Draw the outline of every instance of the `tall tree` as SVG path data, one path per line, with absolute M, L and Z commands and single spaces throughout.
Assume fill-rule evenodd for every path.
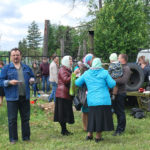
M 18 46 L 19 49 L 22 53 L 22 55 L 28 55 L 28 50 L 27 41 L 24 37 L 23 40 L 19 41 Z
M 95 29 L 95 54 L 107 60 L 106 57 L 108 58 L 109 54 L 113 52 L 120 53 L 126 53 L 129 55 L 136 55 L 137 53 L 139 48 L 146 48 L 149 44 L 150 39 L 149 38 L 149 33 L 150 31 L 148 27 L 147 18 L 144 12 L 144 5 L 142 1 L 140 0 L 106 0 L 104 6 L 101 10 L 97 15 L 97 19 Z
M 49 29 L 48 44 L 48 55 L 52 56 L 54 52 L 55 54 L 57 48 L 58 49 L 59 48 L 59 44 L 58 40 L 59 40 L 61 39 L 56 39 L 56 36 L 58 25 L 53 24 L 55 25 L 51 24 L 51 22 L 49 22 Z
M 38 50 L 39 47 L 40 49 L 41 42 L 42 40 L 41 35 L 41 31 L 40 33 L 39 28 L 35 21 L 34 21 L 30 24 L 32 25 L 29 25 L 28 29 L 28 33 L 27 37 L 28 45 L 29 50 Z

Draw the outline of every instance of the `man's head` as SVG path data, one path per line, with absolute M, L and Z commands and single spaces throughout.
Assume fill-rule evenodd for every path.
M 21 62 L 21 58 L 22 56 L 21 52 L 18 48 L 14 48 L 10 51 L 10 55 L 11 61 L 15 64 L 17 64 Z
M 59 57 L 58 56 L 54 56 L 53 59 L 53 61 L 57 64 L 59 64 Z
M 128 62 L 128 58 L 127 54 L 120 54 L 118 58 L 118 61 L 122 64 L 126 64 Z
M 48 61 L 47 57 L 44 57 L 43 59 L 43 63 L 47 63 Z

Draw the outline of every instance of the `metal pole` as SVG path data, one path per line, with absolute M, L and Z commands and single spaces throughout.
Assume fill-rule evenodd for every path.
M 102 7 L 102 0 L 99 0 L 99 11 Z

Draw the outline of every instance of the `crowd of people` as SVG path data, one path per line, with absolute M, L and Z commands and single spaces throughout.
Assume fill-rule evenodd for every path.
M 82 112 L 83 130 L 87 132 L 86 140 L 93 140 L 93 132 L 96 132 L 95 142 L 99 142 L 103 140 L 102 135 L 102 131 L 113 131 L 114 129 L 113 116 L 112 118 L 113 112 L 117 115 L 117 126 L 112 136 L 117 136 L 123 134 L 125 130 L 126 126 L 126 118 L 124 102 L 126 97 L 126 85 L 130 77 L 131 73 L 130 69 L 127 64 L 128 60 L 128 56 L 125 54 L 120 54 L 118 57 L 116 53 L 111 54 L 109 58 L 110 60 L 110 64 L 108 70 L 104 69 L 102 65 L 101 59 L 96 57 L 92 54 L 88 54 L 80 61 L 76 64 L 73 70 L 73 61 L 71 56 L 64 56 L 61 60 L 61 64 L 59 67 L 59 57 L 54 56 L 50 65 L 47 58 L 44 58 L 42 64 L 38 67 L 37 63 L 33 62 L 32 69 L 28 66 L 22 63 L 21 60 L 22 55 L 20 50 L 17 48 L 15 48 L 10 51 L 11 63 L 3 67 L 3 63 L 0 61 L 0 105 L 2 104 L 3 96 L 5 95 L 7 103 L 8 116 L 9 138 L 10 142 L 14 145 L 18 140 L 17 123 L 17 115 L 19 110 L 21 118 L 22 134 L 22 141 L 30 141 L 30 127 L 29 123 L 30 117 L 30 85 L 32 85 L 34 92 L 34 96 L 36 97 L 39 90 L 37 85 L 40 83 L 40 78 L 42 81 L 42 88 L 43 92 L 50 92 L 50 83 L 52 86 L 52 90 L 49 96 L 48 100 L 50 103 L 53 99 L 55 103 L 54 116 L 54 122 L 59 122 L 61 129 L 61 134 L 64 136 L 68 136 L 74 134 L 67 130 L 67 123 L 72 124 L 75 122 L 74 114 L 73 109 L 73 103 L 74 97 L 70 93 L 70 89 L 72 74 L 74 74 L 76 78 L 74 82 L 76 87 L 73 89 L 80 93 L 86 100 L 86 105 L 82 105 Z M 138 61 L 145 73 L 145 79 L 148 72 L 149 66 L 144 59 L 144 57 L 140 57 Z

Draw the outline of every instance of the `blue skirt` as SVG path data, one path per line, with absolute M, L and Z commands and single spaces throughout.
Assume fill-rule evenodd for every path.
M 83 113 L 88 113 L 89 112 L 89 108 L 87 107 L 82 106 L 81 110 L 82 110 Z

